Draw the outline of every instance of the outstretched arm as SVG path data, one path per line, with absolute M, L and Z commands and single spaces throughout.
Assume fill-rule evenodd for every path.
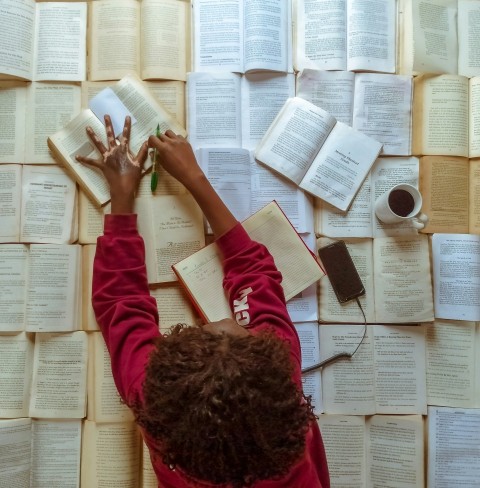
M 216 192 L 198 164 L 190 144 L 182 137 L 169 130 L 158 137 L 152 136 L 148 140 L 149 146 L 156 149 L 161 164 L 166 170 L 188 189 L 197 202 L 211 226 L 214 235 L 218 237 L 233 228 L 238 222 Z

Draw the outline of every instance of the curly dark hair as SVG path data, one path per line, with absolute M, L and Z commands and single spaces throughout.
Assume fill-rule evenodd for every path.
M 309 398 L 305 397 L 292 378 L 293 367 L 287 343 L 268 331 L 256 335 L 238 336 L 225 333 L 214 334 L 197 327 L 187 327 L 180 324 L 158 340 L 150 357 L 143 386 L 144 404 L 134 406 L 137 421 L 159 444 L 159 451 L 165 464 L 172 468 L 177 467 L 193 478 L 217 484 L 229 483 L 234 487 L 250 486 L 260 480 L 281 478 L 304 453 L 306 434 L 312 421 L 316 418 Z

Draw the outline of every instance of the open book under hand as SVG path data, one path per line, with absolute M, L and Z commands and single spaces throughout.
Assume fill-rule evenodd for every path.
M 251 238 L 265 245 L 273 257 L 276 265 L 283 277 L 282 284 L 287 301 L 320 279 L 324 274 L 318 262 L 313 254 L 308 248 L 275 201 L 273 201 L 244 221 L 243 226 Z M 227 297 L 223 289 L 223 271 L 220 252 L 216 244 L 212 243 L 176 264 L 172 267 L 180 282 L 184 286 L 202 317 L 210 322 L 232 316 Z
M 295 97 L 287 100 L 256 149 L 255 156 L 258 161 L 276 171 L 294 182 L 306 191 L 343 211 L 347 210 L 364 179 L 381 150 L 382 144 L 371 138 L 338 121 L 328 112 L 301 98 Z

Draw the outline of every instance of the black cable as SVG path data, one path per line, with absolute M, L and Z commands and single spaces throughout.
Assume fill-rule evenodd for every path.
M 304 373 L 310 372 L 323 367 L 339 359 L 344 358 L 351 358 L 356 353 L 363 341 L 366 335 L 367 325 L 366 317 L 358 297 L 355 299 L 362 313 L 364 320 L 364 329 L 362 337 L 360 341 L 355 349 L 352 353 L 348 352 L 344 352 L 338 353 L 320 362 L 308 367 L 302 369 L 301 371 L 302 375 Z

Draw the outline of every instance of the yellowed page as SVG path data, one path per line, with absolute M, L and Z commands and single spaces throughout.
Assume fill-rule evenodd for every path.
M 109 423 L 97 423 L 88 420 L 84 422 L 82 445 L 81 474 L 81 488 L 106 488 L 110 487 L 121 488 L 129 488 L 138 486 L 141 462 L 140 458 L 141 440 L 137 425 L 133 422 Z
M 366 474 L 365 453 L 366 446 L 365 435 L 365 419 L 363 416 L 331 415 L 320 415 L 317 421 L 320 427 L 327 457 L 330 479 L 332 486 L 357 487 L 364 487 Z
M 36 334 L 34 352 L 33 373 L 29 417 L 56 418 L 84 418 L 86 410 L 87 357 L 88 353 L 87 334 L 82 331 L 65 334 Z
M 374 322 L 375 313 L 374 308 L 373 260 L 372 251 L 372 239 L 345 239 L 346 244 L 366 291 L 365 295 L 359 297 L 360 302 L 365 313 L 368 322 Z M 321 322 L 362 323 L 364 322 L 363 316 L 355 300 L 345 303 L 339 303 L 328 278 L 328 276 L 324 276 L 319 283 L 318 297 L 319 303 L 319 317 Z M 317 240 L 317 247 L 320 248 L 332 242 L 329 238 L 321 238 Z
M 81 109 L 89 109 L 89 102 L 97 93 L 106 88 L 111 86 L 115 83 L 111 81 L 85 81 L 81 83 Z
M 474 159 L 470 161 L 469 193 L 469 233 L 476 234 L 480 234 L 480 159 Z
M 413 148 L 413 153 L 417 155 L 439 155 L 462 156 L 468 157 L 468 125 L 469 109 L 468 78 L 455 75 L 423 75 L 415 79 L 414 104 L 414 114 L 413 129 L 415 134 Z
M 92 332 L 89 336 L 89 368 L 91 368 L 93 374 L 89 377 L 89 381 L 92 380 L 93 384 L 88 386 L 88 395 L 89 411 L 88 420 L 92 420 L 98 422 L 119 422 L 134 421 L 133 413 L 121 399 L 114 382 L 112 374 L 110 357 L 101 332 Z
M 17 417 L 27 417 L 30 398 L 30 389 L 32 370 L 34 344 L 32 335 L 23 332 L 16 335 L 0 335 L 0 418 Z
M 182 81 L 148 81 L 144 83 L 153 95 L 176 119 L 181 126 L 185 127 L 186 123 L 185 112 L 185 83 Z M 183 0 L 175 0 L 180 2 Z
M 467 233 L 469 228 L 469 176 L 470 168 L 468 159 L 461 157 L 437 156 L 426 156 L 421 158 L 420 169 L 420 190 L 423 202 L 422 212 L 429 216 L 429 221 L 421 233 L 440 233 L 444 232 L 455 233 Z
M 2 108 L 2 119 L 5 121 L 0 132 L 0 163 L 24 163 L 24 155 L 26 112 L 26 103 L 27 86 L 25 83 L 10 81 L 0 81 L 0 105 Z
M 88 79 L 91 81 L 118 80 L 127 74 L 140 74 L 140 3 L 136 0 L 97 0 L 89 3 L 89 74 Z
M 480 77 L 476 77 L 469 80 L 469 104 L 470 108 L 469 115 L 469 156 L 473 158 L 480 156 Z
M 144 442 L 142 442 L 142 457 L 141 480 L 140 488 L 158 488 L 158 481 L 152 465 L 148 448 Z
M 165 79 L 186 81 L 187 68 L 186 61 L 187 47 L 190 43 L 189 29 L 187 29 L 187 13 L 190 8 L 190 2 L 179 0 L 143 0 L 141 8 L 141 50 L 142 54 L 141 79 Z
M 418 415 L 399 416 L 375 415 L 366 420 L 366 429 L 367 447 L 366 452 L 367 478 L 366 487 L 394 487 L 424 488 L 425 484 L 424 467 L 424 436 L 422 416 Z
M 1 202 L 0 209 L 0 218 L 1 222 L 0 231 L 0 242 L 20 242 L 21 208 L 22 178 L 22 165 L 16 164 L 2 164 L 0 167 L 0 180 L 1 184 L 0 191 L 0 198 Z
M 96 248 L 96 244 L 89 244 L 85 245 L 82 245 L 82 310 L 82 329 L 88 331 L 98 331 L 99 329 L 93 309 L 91 300 L 92 296 L 92 286 L 93 264 Z
M 4 487 L 16 487 L 25 488 L 30 487 L 30 475 L 31 463 L 30 459 L 31 445 L 31 426 L 32 420 L 28 418 L 19 418 L 15 419 L 4 419 L 0 420 L 0 448 L 2 452 L 0 459 L 0 479 Z

